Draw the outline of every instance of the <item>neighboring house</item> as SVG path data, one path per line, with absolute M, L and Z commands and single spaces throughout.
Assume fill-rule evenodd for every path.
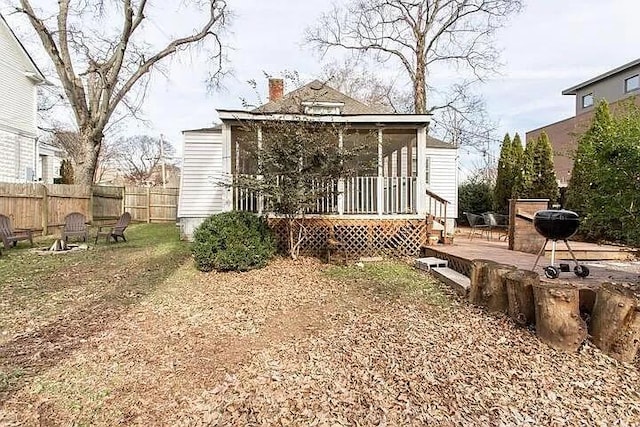
M 37 86 L 46 82 L 45 78 L 7 23 L 0 14 L 0 182 L 25 182 L 36 181 L 39 177 L 37 173 L 40 164 L 37 136 Z
M 236 174 L 253 173 L 243 160 L 243 141 L 239 136 L 243 124 L 285 120 L 292 121 L 310 121 L 343 125 L 335 144 L 347 146 L 356 142 L 363 131 L 376 135 L 367 156 L 378 159 L 377 166 L 359 172 L 354 176 L 328 184 L 337 191 L 319 202 L 317 208 L 310 216 L 334 224 L 359 221 L 360 227 L 371 227 L 373 223 L 380 231 L 393 224 L 418 230 L 431 214 L 452 233 L 457 212 L 457 150 L 454 146 L 428 136 L 426 132 L 431 116 L 418 114 L 389 114 L 370 107 L 316 80 L 283 96 L 283 80 L 269 79 L 269 102 L 252 111 L 240 110 L 217 110 L 222 123 L 216 127 L 184 131 L 183 162 L 178 217 L 183 237 L 190 237 L 195 227 L 211 214 L 234 210 L 245 210 L 262 213 L 261 198 L 251 192 L 231 189 L 228 184 Z M 269 130 L 260 128 L 255 141 L 261 140 L 259 135 Z
M 595 105 L 601 100 L 606 100 L 614 110 L 618 103 L 634 96 L 634 102 L 640 102 L 640 97 L 636 97 L 640 92 L 640 58 L 562 91 L 563 95 L 575 96 L 575 115 L 561 121 L 527 132 L 526 137 L 527 142 L 538 137 L 544 130 L 549 137 L 554 150 L 554 162 L 556 175 L 561 188 L 568 185 L 573 165 L 573 158 L 577 145 L 577 137 L 586 130 L 592 119 Z
M 36 177 L 37 181 L 48 184 L 54 183 L 54 180 L 61 177 L 60 173 L 61 164 L 64 157 L 63 151 L 59 148 L 43 142 L 39 142 L 38 146 L 36 170 Z

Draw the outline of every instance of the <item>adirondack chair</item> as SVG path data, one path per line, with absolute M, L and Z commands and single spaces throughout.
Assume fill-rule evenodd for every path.
M 0 237 L 2 240 L 5 249 L 9 249 L 11 245 L 16 246 L 18 241 L 23 240 L 29 240 L 32 247 L 33 245 L 33 241 L 32 230 L 30 229 L 16 228 L 15 230 L 12 226 L 10 218 L 4 215 L 0 215 Z
M 68 242 L 69 237 L 81 237 L 86 243 L 88 240 L 88 228 L 86 222 L 86 217 L 82 213 L 74 212 L 69 214 L 65 218 L 65 223 L 64 227 L 62 231 L 62 240 Z
M 126 239 L 124 233 L 131 220 L 131 216 L 129 212 L 124 212 L 120 217 L 115 225 L 104 225 L 100 226 L 97 234 L 96 235 L 95 243 L 97 244 L 98 240 L 100 236 L 106 236 L 106 242 L 109 243 L 112 237 L 118 243 L 118 238 L 122 238 L 126 243 Z

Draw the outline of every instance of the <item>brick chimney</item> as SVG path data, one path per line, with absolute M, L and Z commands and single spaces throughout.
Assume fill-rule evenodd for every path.
M 284 84 L 283 79 L 269 78 L 269 101 L 276 101 L 280 100 L 283 96 L 284 90 Z

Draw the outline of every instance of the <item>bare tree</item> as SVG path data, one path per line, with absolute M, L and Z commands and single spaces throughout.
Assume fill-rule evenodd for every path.
M 375 107 L 395 113 L 406 113 L 411 111 L 413 107 L 411 92 L 406 90 L 396 78 L 386 81 L 357 60 L 352 58 L 342 62 L 334 61 L 324 65 L 321 76 L 327 84 L 351 97 L 360 101 L 370 106 Z
M 493 43 L 496 30 L 502 27 L 509 16 L 522 8 L 521 0 L 351 0 L 345 7 L 335 6 L 328 12 L 322 15 L 316 25 L 308 29 L 306 35 L 307 42 L 319 49 L 322 54 L 335 48 L 366 55 L 381 63 L 396 61 L 405 72 L 412 83 L 415 113 L 426 113 L 430 111 L 427 98 L 429 69 L 439 63 L 444 63 L 457 68 L 468 68 L 478 79 L 495 70 L 499 54 Z
M 162 162 L 173 157 L 175 153 L 174 147 L 168 142 L 161 138 L 156 138 L 145 135 L 138 135 L 129 137 L 121 138 L 114 143 L 114 156 L 113 161 L 126 180 L 139 185 L 144 184 L 148 184 L 152 176 Z
M 208 11 L 206 20 L 191 34 L 174 38 L 161 48 L 154 50 L 151 41 L 145 37 L 144 27 L 152 6 L 148 0 L 125 0 L 114 2 L 102 0 L 90 2 L 83 1 L 59 0 L 56 6 L 35 10 L 30 0 L 16 0 L 15 10 L 27 16 L 29 21 L 54 65 L 58 78 L 71 107 L 81 140 L 80 150 L 76 161 L 76 183 L 92 184 L 105 130 L 112 120 L 115 111 L 123 108 L 134 114 L 143 99 L 150 72 L 160 66 L 162 61 L 189 47 L 209 41 L 212 67 L 211 80 L 215 81 L 223 71 L 223 47 L 220 37 L 225 26 L 228 13 L 225 0 L 196 0 L 189 2 L 179 2 L 182 9 L 190 7 Z M 110 22 L 120 22 L 119 26 L 113 28 Z M 166 8 L 166 3 L 157 6 Z

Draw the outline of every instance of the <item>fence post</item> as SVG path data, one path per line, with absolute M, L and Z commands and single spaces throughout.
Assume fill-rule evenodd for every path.
M 94 226 L 94 218 L 93 220 L 94 212 L 94 191 L 93 186 L 89 186 L 89 190 L 90 196 L 89 200 L 88 213 L 88 219 L 90 224 Z
M 147 223 L 151 223 L 151 198 L 150 200 L 151 195 L 150 191 L 150 187 L 148 185 L 147 190 L 146 196 L 147 198 Z
M 121 202 L 121 210 L 120 215 L 124 214 L 126 207 L 126 188 L 127 187 L 123 186 L 121 192 L 122 197 Z
M 44 236 L 48 235 L 48 214 L 49 210 L 48 201 L 48 190 L 45 184 L 40 184 L 42 191 L 42 208 L 41 213 L 42 235 Z

